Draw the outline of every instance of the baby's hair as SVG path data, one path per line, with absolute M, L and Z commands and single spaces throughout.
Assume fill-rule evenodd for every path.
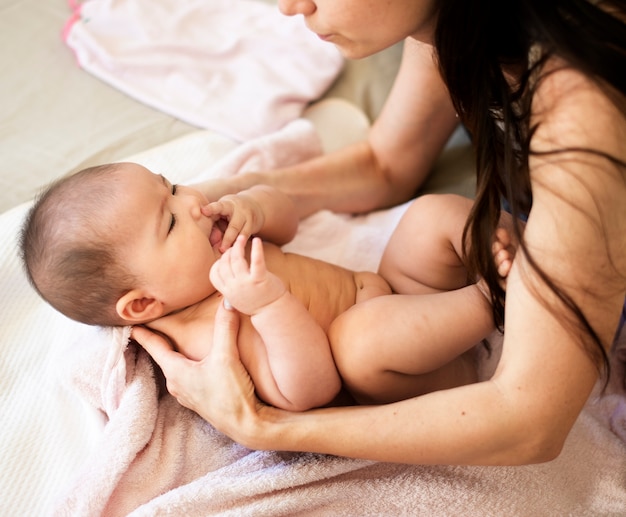
M 120 243 L 127 242 L 127 237 L 110 227 L 109 220 L 114 213 L 112 208 L 123 193 L 114 173 L 120 170 L 120 164 L 106 164 L 85 169 L 75 174 L 58 180 L 45 189 L 37 199 L 27 215 L 20 235 L 20 252 L 29 281 L 42 298 L 57 310 L 70 318 L 89 325 L 118 326 L 124 324 L 115 311 L 115 305 L 118 299 L 136 285 L 136 281 L 118 259 Z

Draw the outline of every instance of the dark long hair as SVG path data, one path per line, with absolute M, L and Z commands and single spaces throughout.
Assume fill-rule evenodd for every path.
M 491 289 L 494 315 L 497 326 L 502 330 L 504 322 L 504 292 L 500 284 L 491 253 L 491 242 L 498 222 L 503 199 L 507 202 L 515 221 L 529 212 L 532 204 L 528 159 L 531 154 L 530 140 L 536 128 L 530 127 L 530 108 L 537 75 L 548 57 L 557 55 L 596 81 L 610 96 L 625 116 L 624 99 L 626 92 L 626 5 L 624 0 L 591 1 L 587 0 L 509 0 L 505 2 L 485 0 L 441 0 L 435 38 L 439 67 L 460 118 L 469 130 L 476 147 L 477 187 L 476 201 L 465 229 L 464 240 L 471 271 L 483 276 Z M 522 238 L 521 229 L 518 224 L 515 231 L 521 250 L 538 276 L 557 296 L 596 345 L 589 352 L 601 369 L 608 374 L 609 364 L 606 347 L 581 310 L 568 294 L 556 284 L 533 259 Z M 508 84 L 503 71 L 508 69 L 520 78 L 515 87 Z M 622 168 L 626 165 L 615 158 L 590 149 L 577 150 L 601 155 Z M 541 51 L 535 60 L 530 58 L 535 49 Z M 566 151 L 555 149 L 554 153 Z

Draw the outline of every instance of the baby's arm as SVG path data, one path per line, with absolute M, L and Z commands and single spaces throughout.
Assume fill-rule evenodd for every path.
M 231 247 L 238 235 L 242 235 L 247 239 L 253 235 L 257 235 L 264 239 L 279 245 L 285 244 L 293 238 L 297 230 L 299 219 L 295 206 L 291 198 L 274 188 L 266 185 L 257 185 L 236 194 L 226 195 L 202 208 L 203 212 L 206 216 L 225 219 L 228 223 L 220 247 L 222 252 Z
M 233 246 L 225 252 L 212 268 L 210 277 L 213 284 L 236 309 L 249 316 L 265 347 L 270 372 L 273 379 L 254 379 L 258 393 L 269 403 L 275 406 L 294 411 L 301 411 L 329 403 L 340 391 L 341 381 L 335 365 L 326 333 L 310 314 L 304 305 L 288 291 L 281 279 L 266 269 L 262 241 L 256 237 L 252 242 L 250 266 L 246 260 L 245 253 L 246 238 L 239 236 Z

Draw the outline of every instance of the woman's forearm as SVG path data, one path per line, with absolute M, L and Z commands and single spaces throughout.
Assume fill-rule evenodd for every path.
M 258 205 L 263 207 L 263 213 L 264 221 L 263 226 L 257 235 L 263 239 L 280 246 L 289 242 L 295 237 L 298 228 L 299 220 L 298 213 L 294 204 L 290 197 L 277 189 L 264 185 L 255 185 L 240 193 L 241 196 L 250 196 Z
M 202 183 L 197 186 L 210 199 L 216 197 L 216 192 L 220 195 L 233 194 L 259 184 L 270 185 L 289 195 L 295 204 L 301 219 L 323 209 L 341 213 L 362 213 L 399 204 L 412 198 L 418 186 L 414 174 L 402 174 L 393 172 L 379 162 L 368 141 L 361 141 L 334 153 L 326 155 L 289 167 L 269 171 L 241 174 L 225 180 L 212 180 Z M 431 164 L 423 164 L 428 169 Z
M 248 434 L 245 425 L 232 436 L 251 447 L 269 449 L 302 450 L 384 461 L 424 464 L 516 465 L 548 461 L 558 456 L 598 377 L 597 367 L 564 327 L 550 315 L 520 279 L 518 267 L 509 274 L 507 306 L 507 329 L 497 370 L 490 380 L 447 390 L 439 391 L 388 405 L 316 410 L 298 414 L 283 412 L 270 408 L 262 408 L 250 427 L 257 427 L 255 436 Z M 396 326 L 389 318 L 380 317 L 391 328 Z
M 301 218 L 323 209 L 341 213 L 361 213 L 387 206 L 391 206 L 410 199 L 414 193 L 411 189 L 404 192 L 388 178 L 378 162 L 369 142 L 365 140 L 354 144 L 339 151 L 313 159 L 293 167 L 273 171 L 265 176 L 267 181 L 293 198 Z
M 303 413 L 292 413 L 265 406 L 259 412 L 260 420 L 250 427 L 243 426 L 228 431 L 234 439 L 251 448 L 270 450 L 308 451 L 370 460 L 416 464 L 483 465 L 518 465 L 548 461 L 558 456 L 563 440 L 546 439 L 551 429 L 537 429 L 532 420 L 525 420 L 493 382 L 485 382 L 450 390 L 437 392 L 391 404 L 379 406 L 360 406 L 316 409 Z
M 338 213 L 361 213 L 383 207 L 392 206 L 410 199 L 415 193 L 415 186 L 409 174 L 407 178 L 411 184 L 404 184 L 398 178 L 394 179 L 381 167 L 368 141 L 362 141 L 333 153 L 326 155 L 292 166 L 269 171 L 262 171 L 237 175 L 227 179 L 211 180 L 198 185 L 199 189 L 212 197 L 236 193 L 259 184 L 270 185 L 289 195 L 295 204 L 300 219 L 325 208 Z

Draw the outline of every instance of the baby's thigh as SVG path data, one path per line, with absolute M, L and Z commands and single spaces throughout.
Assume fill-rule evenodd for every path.
M 448 194 L 444 195 L 427 195 L 417 198 L 406 211 L 386 246 L 378 272 L 388 281 L 395 292 L 406 294 L 416 294 L 436 292 L 457 289 L 467 284 L 467 272 L 462 260 L 462 240 L 463 230 L 472 205 L 472 200 L 457 195 Z

